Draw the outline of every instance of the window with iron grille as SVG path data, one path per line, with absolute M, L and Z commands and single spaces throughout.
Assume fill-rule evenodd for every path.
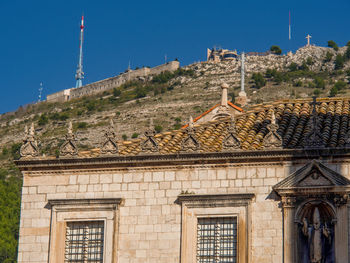
M 65 254 L 65 262 L 85 262 L 98 263 L 103 262 L 104 235 L 104 221 L 90 221 L 88 222 L 68 222 L 66 229 Z
M 197 263 L 217 263 L 221 262 L 230 263 L 237 263 L 237 217 L 214 217 L 212 218 L 198 218 L 197 231 Z

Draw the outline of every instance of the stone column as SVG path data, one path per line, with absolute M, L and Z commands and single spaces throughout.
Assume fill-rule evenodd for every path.
M 295 224 L 294 220 L 295 212 L 295 206 L 296 198 L 294 197 L 282 197 L 283 213 L 283 217 L 284 221 L 283 224 L 283 251 L 284 249 L 283 258 L 283 262 L 286 263 L 295 263 L 295 246 L 296 242 L 295 237 Z

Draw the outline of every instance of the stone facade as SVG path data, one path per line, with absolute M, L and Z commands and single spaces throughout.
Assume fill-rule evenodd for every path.
M 191 165 L 184 164 L 168 165 L 162 163 L 132 167 L 111 162 L 106 166 L 101 160 L 90 164 L 78 164 L 62 170 L 58 164 L 50 163 L 42 164 L 40 169 L 26 170 L 26 163 L 21 164 L 24 176 L 22 199 L 19 249 L 18 262 L 47 262 L 49 254 L 54 252 L 49 250 L 50 233 L 56 233 L 49 227 L 52 220 L 52 212 L 48 204 L 52 200 L 120 198 L 123 202 L 118 208 L 119 217 L 118 229 L 115 240 L 118 244 L 118 251 L 115 262 L 179 262 L 181 238 L 181 207 L 176 200 L 184 193 L 190 193 L 194 195 L 210 195 L 251 193 L 254 197 L 248 206 L 249 214 L 245 223 L 249 227 L 247 237 L 247 261 L 241 262 L 257 262 L 261 263 L 282 262 L 283 240 L 283 216 L 279 201 L 271 197 L 273 191 L 272 187 L 303 165 L 303 161 L 297 164 L 293 164 L 288 161 L 246 162 L 232 163 L 227 158 L 225 163 L 209 164 L 200 163 Z M 328 164 L 348 178 L 349 164 Z

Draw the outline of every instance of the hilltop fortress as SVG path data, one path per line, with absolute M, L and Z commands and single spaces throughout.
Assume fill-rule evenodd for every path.
M 68 100 L 85 96 L 93 95 L 119 86 L 123 84 L 128 81 L 139 79 L 143 79 L 148 76 L 160 74 L 162 72 L 168 71 L 172 72 L 176 70 L 180 67 L 180 63 L 177 61 L 172 61 L 165 64 L 160 65 L 152 68 L 146 67 L 134 70 L 129 70 L 117 76 L 112 77 L 102 80 L 88 84 L 79 88 L 75 88 L 67 89 L 51 94 L 47 96 L 47 102 L 63 102 Z
M 337 54 L 343 54 L 347 47 L 342 47 L 337 51 L 331 48 L 312 45 L 307 45 L 298 49 L 295 53 L 289 52 L 284 55 L 276 55 L 269 52 L 260 53 L 254 52 L 246 53 L 245 68 L 245 73 L 248 76 L 255 72 L 264 72 L 268 69 L 275 69 L 279 71 L 287 70 L 292 63 L 296 63 L 299 67 L 309 59 L 308 66 L 311 71 L 330 71 L 334 70 L 334 61 Z M 62 102 L 79 97 L 92 95 L 121 86 L 126 82 L 134 80 L 144 80 L 154 75 L 167 71 L 173 72 L 181 67 L 179 61 L 173 61 L 151 68 L 145 67 L 134 70 L 129 70 L 117 76 L 109 78 L 88 84 L 79 88 L 74 88 L 63 90 L 47 96 L 47 102 Z M 232 52 L 224 49 L 225 53 L 217 55 L 210 54 L 215 57 L 220 55 L 222 59 L 210 59 L 208 55 L 208 61 L 192 64 L 184 67 L 186 68 L 193 69 L 199 74 L 198 77 L 208 75 L 225 74 L 227 77 L 226 82 L 234 85 L 238 84 L 240 77 L 240 69 L 241 65 L 240 58 L 236 51 Z M 331 60 L 325 61 L 326 53 L 331 53 Z M 231 56 L 225 57 L 227 52 Z

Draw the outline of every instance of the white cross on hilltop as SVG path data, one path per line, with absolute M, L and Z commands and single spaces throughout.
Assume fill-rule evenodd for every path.
M 312 37 L 308 34 L 306 38 L 307 40 L 307 46 L 310 46 L 310 40 Z

